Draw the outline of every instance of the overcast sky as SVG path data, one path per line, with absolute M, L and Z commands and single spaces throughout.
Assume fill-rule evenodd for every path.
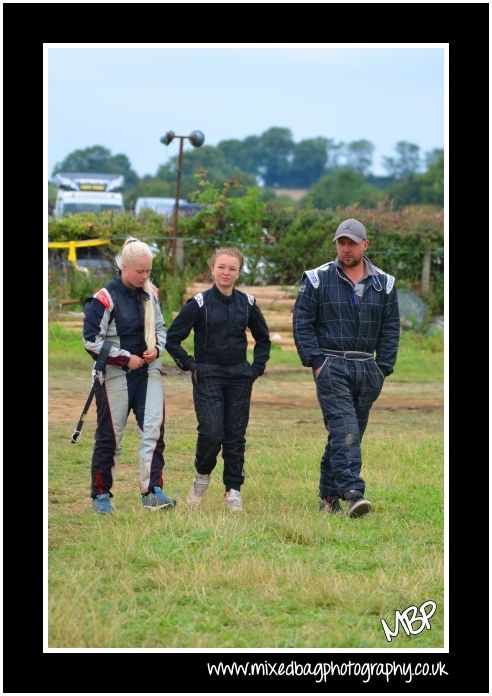
M 197 45 L 174 47 L 162 44 L 109 44 L 103 48 L 93 44 L 45 44 L 48 81 L 47 98 L 48 173 L 72 151 L 96 145 L 106 146 L 113 154 L 126 154 L 138 175 L 155 174 L 159 166 L 178 153 L 178 140 L 166 147 L 158 140 L 168 129 L 185 136 L 195 129 L 203 130 L 208 145 L 215 145 L 222 140 L 260 134 L 272 126 L 290 128 L 295 141 L 320 136 L 344 142 L 366 139 L 375 145 L 372 172 L 382 175 L 381 157 L 394 155 L 393 148 L 400 139 L 417 144 L 423 153 L 444 146 L 444 48 L 421 45 L 409 47 L 358 44 L 336 49 L 333 44 L 289 45 L 274 44 L 268 48 L 254 44 L 249 47 Z

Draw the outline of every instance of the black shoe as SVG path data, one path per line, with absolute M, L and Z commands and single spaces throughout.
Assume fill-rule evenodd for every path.
M 339 498 L 335 496 L 333 497 L 329 496 L 325 498 L 320 498 L 319 503 L 319 510 L 324 511 L 331 514 L 335 514 L 342 513 L 342 509 Z
M 347 502 L 346 511 L 349 517 L 358 517 L 367 514 L 371 508 L 371 503 L 366 499 L 360 491 L 354 490 L 344 492 L 344 497 Z

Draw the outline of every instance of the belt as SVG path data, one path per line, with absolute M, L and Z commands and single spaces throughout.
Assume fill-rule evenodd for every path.
M 371 353 L 359 351 L 342 351 L 330 350 L 322 349 L 322 354 L 333 357 L 339 357 L 343 358 L 347 360 L 356 360 L 363 361 L 371 359 L 375 356 Z

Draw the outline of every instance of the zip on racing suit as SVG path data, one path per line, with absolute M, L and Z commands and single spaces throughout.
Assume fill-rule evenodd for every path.
M 84 348 L 96 360 L 105 340 L 112 344 L 107 362 L 105 379 L 102 385 L 96 380 L 97 425 L 91 472 L 92 478 L 91 497 L 95 498 L 98 494 L 109 493 L 112 497 L 113 470 L 121 449 L 120 443 L 130 410 L 135 413 L 140 435 L 139 462 L 139 479 L 141 494 L 145 495 L 156 486 L 162 487 L 162 472 L 164 465 L 164 398 L 163 383 L 159 359 L 166 344 L 166 330 L 158 299 L 158 291 L 154 286 L 151 298 L 142 288 L 128 288 L 122 282 L 118 273 L 110 283 L 87 300 L 84 305 Z M 146 347 L 144 335 L 144 309 L 143 302 L 154 302 L 157 359 L 133 371 L 127 367 L 131 354 L 142 357 Z
M 253 296 L 234 289 L 232 295 L 226 297 L 214 284 L 210 289 L 189 299 L 174 320 L 168 332 L 166 348 L 180 369 L 194 371 L 197 377 L 193 381 L 193 396 L 198 425 L 195 467 L 198 474 L 210 474 L 215 467 L 221 447 L 224 464 L 223 481 L 227 491 L 232 488 L 239 491 L 245 476 L 244 467 L 245 435 L 248 423 L 253 380 L 263 373 L 270 354 L 269 331 L 264 318 Z M 255 341 L 253 365 L 246 361 L 247 343 L 246 328 L 250 329 Z M 194 356 L 188 355 L 181 344 L 194 329 Z
M 362 464 L 360 443 L 366 427 L 371 406 L 380 394 L 385 377 L 392 372 L 398 349 L 400 325 L 398 303 L 394 277 L 376 267 L 364 256 L 364 278 L 355 284 L 346 276 L 338 259 L 304 272 L 293 315 L 293 331 L 297 350 L 303 365 L 312 367 L 318 398 L 329 437 L 320 465 L 320 498 L 343 497 L 346 491 L 356 491 L 364 495 L 365 483 L 360 474 Z M 313 372 L 322 367 L 316 377 Z

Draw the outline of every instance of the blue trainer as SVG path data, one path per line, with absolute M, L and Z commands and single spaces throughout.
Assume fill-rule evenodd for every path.
M 150 492 L 146 495 L 142 495 L 142 504 L 145 509 L 152 510 L 158 510 L 163 508 L 174 507 L 176 504 L 176 500 L 168 497 L 160 487 L 154 485 L 154 492 Z
M 96 513 L 101 514 L 108 515 L 112 514 L 112 509 L 109 492 L 104 494 L 100 494 L 96 496 L 92 503 L 93 509 Z

